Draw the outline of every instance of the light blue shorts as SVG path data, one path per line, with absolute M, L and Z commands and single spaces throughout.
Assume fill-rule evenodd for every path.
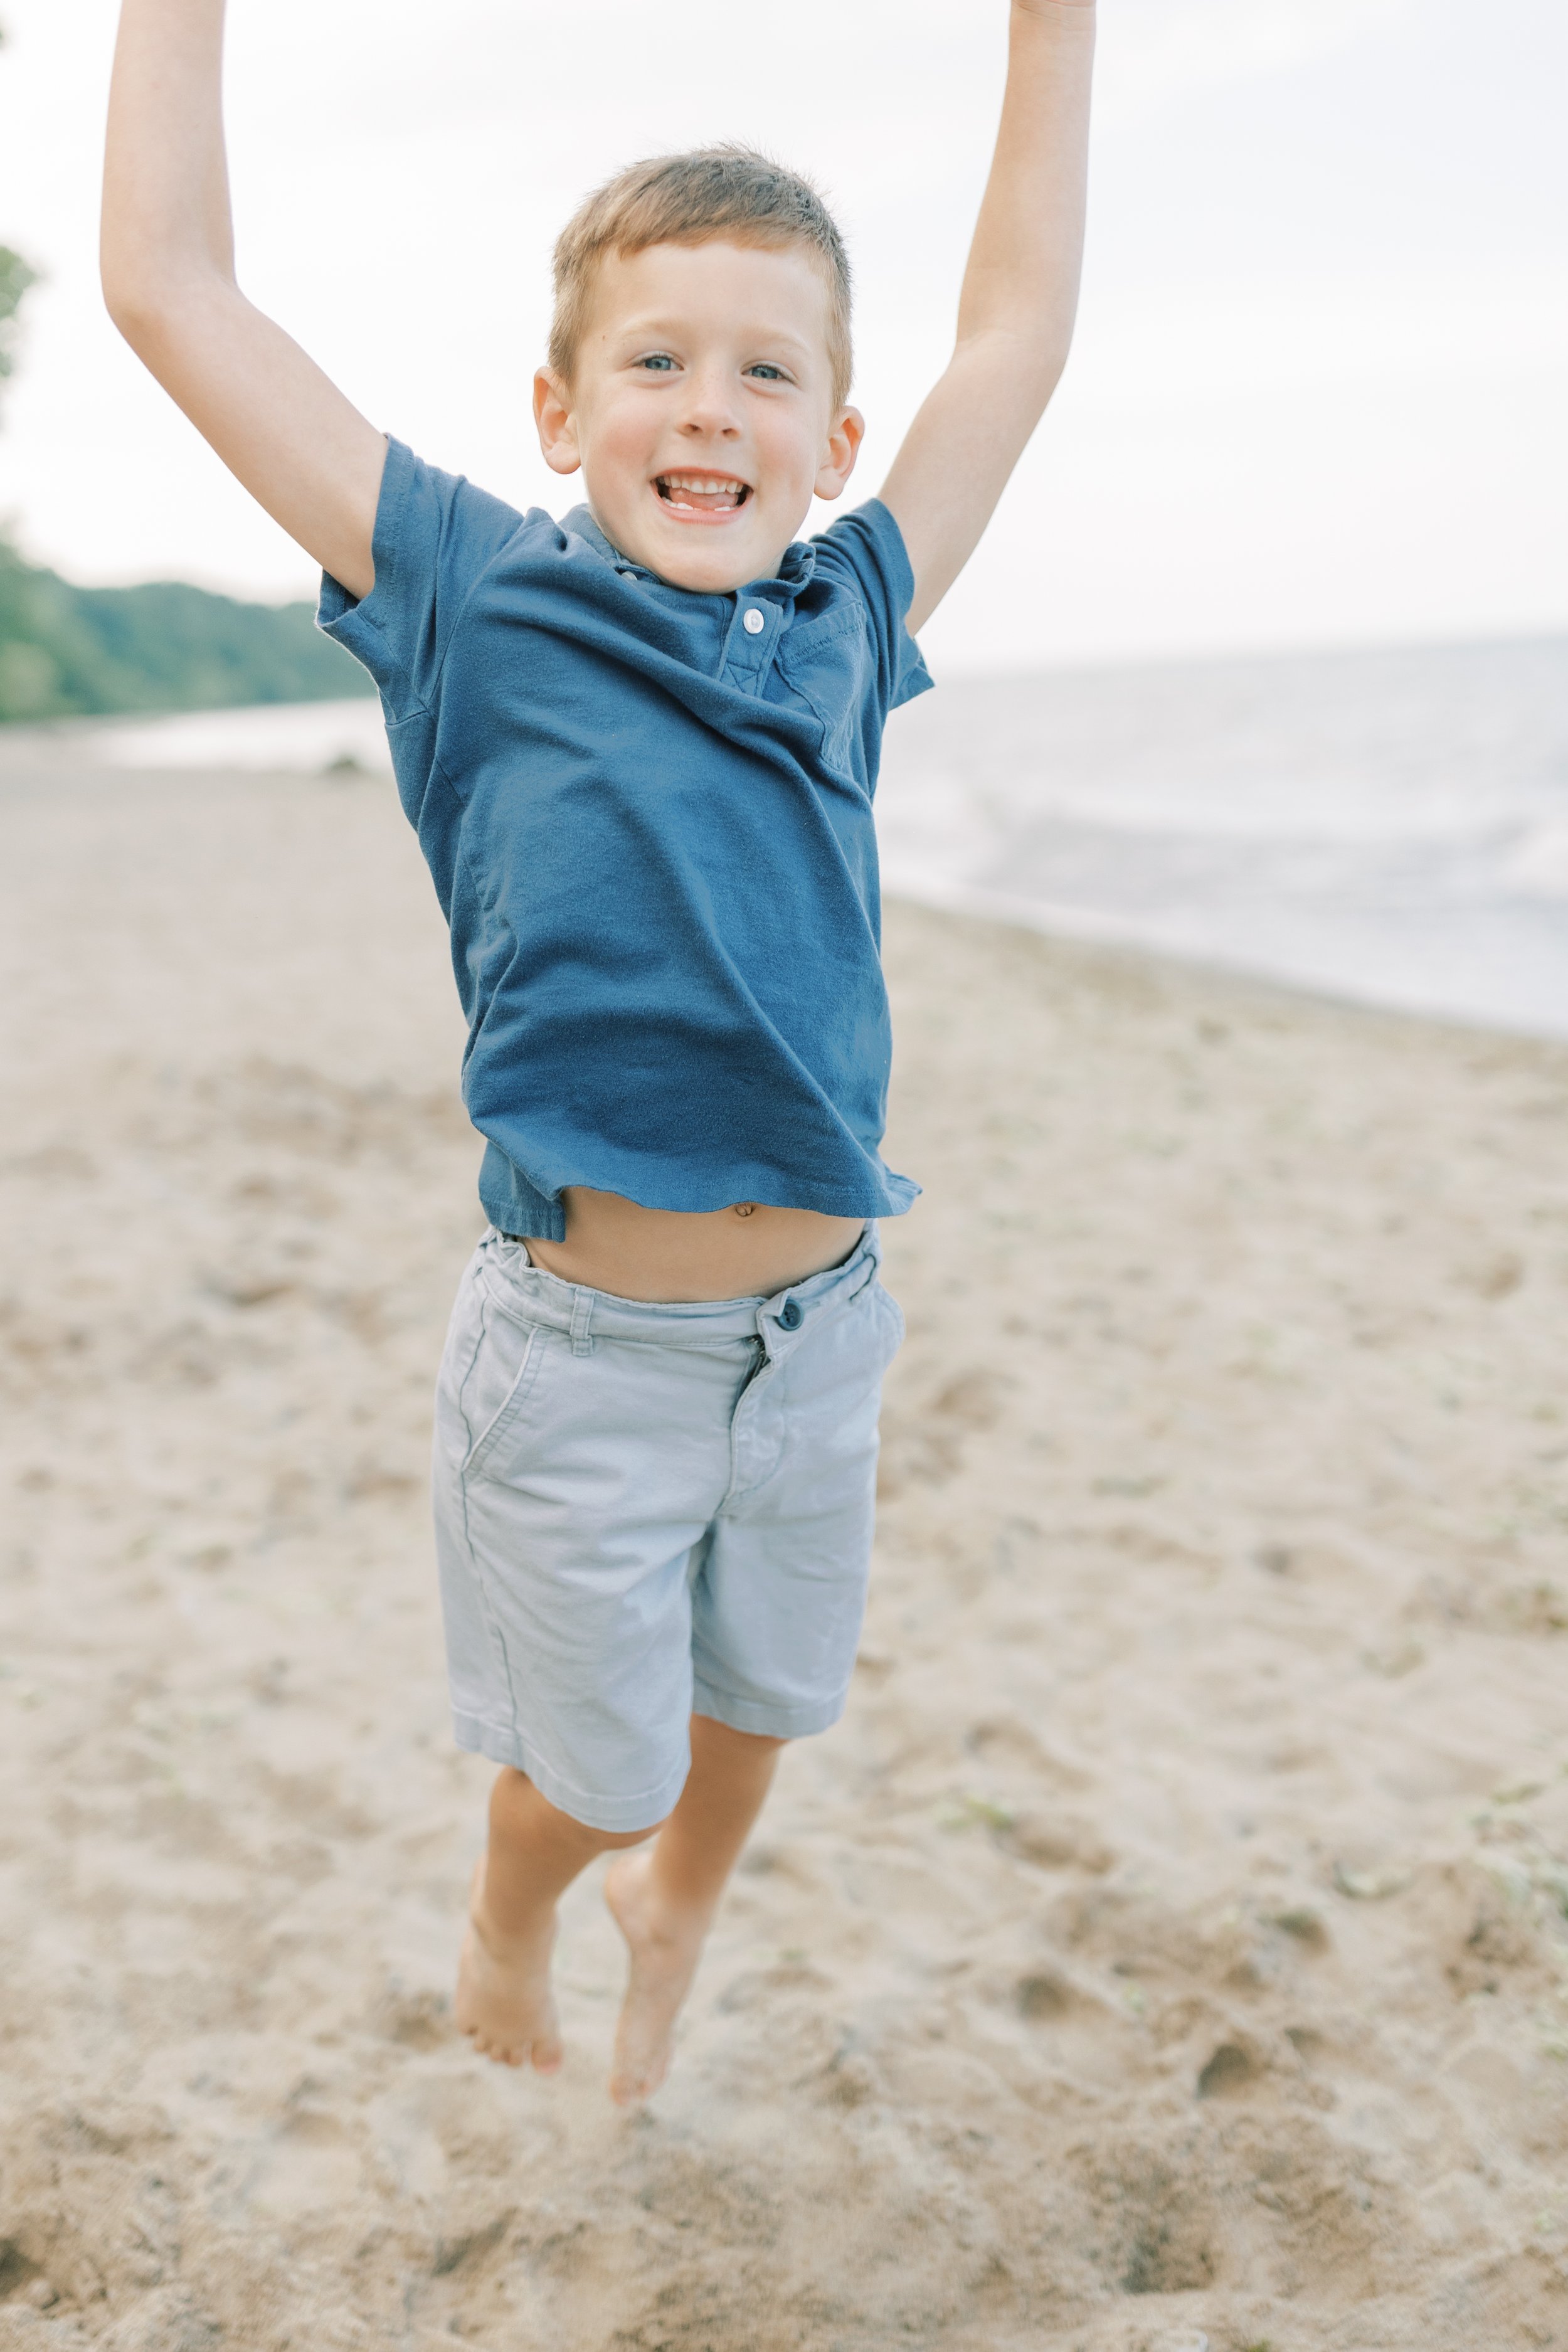
M 458 1745 L 522 1770 L 552 1803 L 582 1822 L 616 1832 L 653 1826 L 675 1805 L 689 1767 L 689 1718 L 695 1711 L 742 1731 L 788 1738 L 826 1729 L 843 1711 L 863 1615 L 872 1533 L 880 1381 L 902 1338 L 902 1316 L 879 1281 L 879 1244 L 873 1224 L 847 1261 L 773 1296 L 701 1304 L 640 1304 L 569 1283 L 531 1265 L 524 1246 L 489 1231 L 466 1271 L 452 1318 L 437 1390 L 433 1491 L 454 1726 Z

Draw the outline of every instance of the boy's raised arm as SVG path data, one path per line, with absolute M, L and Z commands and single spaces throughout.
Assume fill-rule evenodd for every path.
M 900 526 L 916 580 L 909 625 L 917 630 L 952 584 L 976 544 L 1064 369 L 1072 334 L 1083 245 L 1089 93 L 1095 30 L 1095 0 L 1012 0 L 1009 68 L 997 145 L 964 277 L 953 358 L 910 425 L 880 494 Z
M 374 586 L 373 536 L 385 440 L 284 331 L 245 299 L 236 282 L 221 103 L 224 0 L 123 0 L 109 111 L 101 247 L 103 289 L 110 313 L 132 347 L 241 482 L 294 539 L 353 593 L 363 597 Z

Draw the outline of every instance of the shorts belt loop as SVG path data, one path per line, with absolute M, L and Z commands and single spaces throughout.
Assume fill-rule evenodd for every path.
M 595 1294 L 587 1287 L 578 1286 L 574 1300 L 571 1326 L 571 1341 L 574 1357 L 586 1357 L 592 1353 L 591 1321 Z

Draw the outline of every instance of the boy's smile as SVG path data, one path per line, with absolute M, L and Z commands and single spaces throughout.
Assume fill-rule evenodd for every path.
M 691 521 L 731 517 L 738 512 L 751 495 L 750 485 L 734 478 L 686 471 L 656 477 L 655 488 L 672 511 Z
M 590 506 L 607 537 L 624 554 L 680 587 L 721 593 L 773 574 L 816 497 L 837 498 L 852 470 L 864 428 L 858 411 L 835 404 L 825 275 L 808 249 L 753 247 L 716 240 L 690 246 L 665 244 L 602 261 L 570 387 L 543 369 L 535 379 L 534 408 L 546 462 L 563 475 L 583 468 Z

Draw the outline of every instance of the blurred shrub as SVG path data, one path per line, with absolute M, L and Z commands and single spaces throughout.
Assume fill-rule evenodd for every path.
M 275 606 L 247 603 L 174 582 L 110 589 L 76 587 L 47 570 L 29 565 L 0 539 L 0 722 L 121 712 L 187 709 L 356 696 L 374 691 L 366 673 L 353 657 L 317 631 L 307 602 Z
M 14 370 L 16 316 L 23 297 L 30 286 L 36 282 L 36 273 L 18 253 L 7 247 L 0 246 L 0 382 L 8 377 Z

